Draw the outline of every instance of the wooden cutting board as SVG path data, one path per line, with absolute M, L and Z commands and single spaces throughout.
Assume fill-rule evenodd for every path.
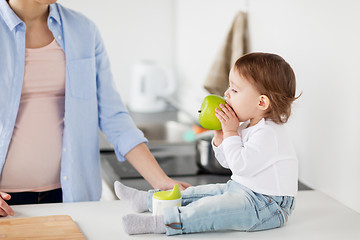
M 0 239 L 14 239 L 18 240 L 23 239 L 28 239 L 30 240 L 35 239 L 39 240 L 62 239 L 85 239 L 85 238 L 78 228 L 77 226 L 70 216 L 66 215 L 55 215 L 51 216 L 32 217 L 24 218 L 16 218 L 0 219 Z

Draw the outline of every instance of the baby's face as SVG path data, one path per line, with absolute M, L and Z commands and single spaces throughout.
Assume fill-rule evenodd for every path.
M 241 76 L 238 71 L 232 68 L 230 72 L 229 79 L 229 87 L 225 93 L 226 101 L 233 109 L 237 115 L 240 122 L 244 122 L 250 119 L 256 118 L 259 114 L 259 110 L 258 106 L 259 102 L 259 99 L 261 95 L 259 91 L 246 79 Z

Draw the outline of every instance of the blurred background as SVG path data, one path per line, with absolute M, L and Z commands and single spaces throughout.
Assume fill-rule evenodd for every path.
M 293 104 L 293 112 L 288 124 L 299 159 L 299 178 L 301 182 L 314 189 L 323 192 L 358 212 L 360 195 L 360 137 L 359 133 L 360 109 L 358 105 L 360 85 L 360 29 L 357 25 L 360 21 L 360 2 L 355 0 L 197 0 L 75 0 L 59 0 L 58 2 L 84 14 L 94 21 L 100 30 L 110 58 L 114 77 L 118 89 L 124 101 L 130 106 L 135 99 L 137 76 L 145 69 L 134 70 L 134 66 L 144 65 L 144 60 L 163 69 L 166 77 L 156 86 L 175 89 L 165 96 L 167 104 L 172 101 L 171 107 L 182 110 L 176 120 L 185 122 L 197 117 L 197 112 L 203 99 L 208 93 L 204 86 L 222 50 L 228 44 L 229 36 L 238 37 L 245 41 L 242 51 L 247 52 L 261 51 L 279 54 L 293 67 L 297 78 L 297 91 L 303 95 Z M 158 109 L 138 109 L 134 106 L 134 118 L 141 122 L 146 114 L 161 116 L 162 112 L 168 112 L 170 108 Z M 239 24 L 245 27 L 238 33 L 231 32 L 239 12 L 244 14 Z M 174 79 L 173 83 L 167 83 L 168 78 Z M 153 93 L 157 89 L 149 89 Z

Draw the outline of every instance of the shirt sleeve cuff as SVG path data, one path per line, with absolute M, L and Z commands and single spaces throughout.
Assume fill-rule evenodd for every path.
M 215 146 L 214 141 L 214 137 L 211 142 L 212 147 L 215 152 L 218 151 L 222 150 L 222 144 L 218 145 L 220 146 Z
M 117 143 L 114 147 L 115 151 L 115 153 L 119 161 L 122 162 L 126 160 L 125 155 L 133 149 L 133 148 L 142 143 L 144 143 L 148 144 L 148 140 L 144 137 L 144 135 L 139 129 L 135 128 L 136 129 L 131 129 L 123 133 L 122 134 L 121 141 Z M 125 139 L 127 140 L 122 140 Z

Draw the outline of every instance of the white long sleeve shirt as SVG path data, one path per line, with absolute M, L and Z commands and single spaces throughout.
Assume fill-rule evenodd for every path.
M 267 195 L 284 196 L 295 196 L 298 188 L 298 160 L 293 146 L 288 136 L 284 125 L 277 124 L 270 120 L 262 119 L 260 122 L 253 126 L 247 128 L 249 121 L 245 122 L 240 125 L 238 131 L 240 136 L 232 136 L 224 139 L 221 145 L 217 147 L 212 143 L 215 153 L 215 157 L 222 166 L 231 170 L 232 174 L 231 179 L 247 187 L 255 192 Z

